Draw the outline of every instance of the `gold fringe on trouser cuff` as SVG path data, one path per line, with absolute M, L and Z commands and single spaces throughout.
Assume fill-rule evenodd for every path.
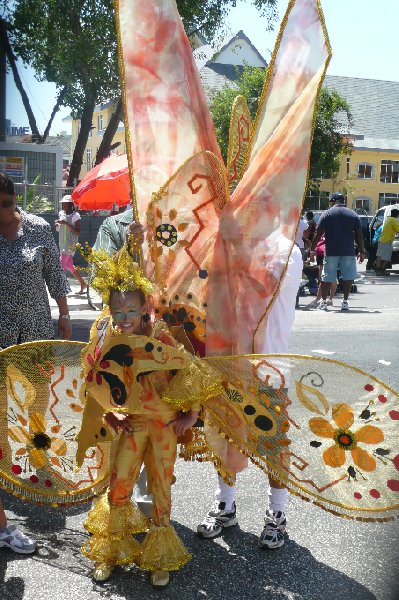
M 150 525 L 150 521 L 140 510 L 134 503 L 130 501 L 125 504 L 116 506 L 109 503 L 108 494 L 106 491 L 90 512 L 84 526 L 87 531 L 92 534 L 101 536 L 111 540 L 119 540 L 126 536 L 126 535 L 140 533 L 148 530 Z
M 141 556 L 138 565 L 141 569 L 153 571 L 158 570 L 172 571 L 178 570 L 188 562 L 192 557 L 185 547 L 172 526 L 160 527 L 152 526 L 146 536 L 141 547 Z
M 95 534 L 81 547 L 81 552 L 88 558 L 96 562 L 103 562 L 112 565 L 121 565 L 138 563 L 141 552 L 140 544 L 134 538 L 130 533 L 121 539 L 111 539 Z

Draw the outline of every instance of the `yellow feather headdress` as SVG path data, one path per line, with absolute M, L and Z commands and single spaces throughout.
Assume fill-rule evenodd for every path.
M 78 244 L 78 248 L 88 262 L 94 268 L 94 276 L 90 282 L 90 286 L 100 294 L 105 304 L 109 304 L 110 294 L 113 290 L 123 292 L 141 290 L 146 297 L 153 292 L 153 285 L 144 275 L 139 266 L 133 259 L 129 252 L 126 243 L 118 253 L 111 257 L 104 249 L 96 250 L 87 245 L 84 247 Z

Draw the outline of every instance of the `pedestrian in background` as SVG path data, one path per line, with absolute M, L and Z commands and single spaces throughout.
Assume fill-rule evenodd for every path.
M 366 271 L 372 271 L 375 269 L 375 265 L 378 245 L 379 239 L 383 228 L 382 224 L 376 229 L 375 229 L 373 237 L 370 245 L 368 259 L 366 266 Z
M 73 258 L 76 250 L 76 246 L 80 233 L 80 225 L 81 217 L 79 213 L 75 208 L 71 195 L 67 195 L 62 198 L 61 203 L 62 209 L 59 214 L 59 219 L 55 222 L 59 235 L 60 260 L 64 271 L 69 271 L 78 281 L 81 287 L 78 294 L 83 294 L 88 287 L 80 272 L 75 266 L 73 262 Z
M 69 339 L 71 335 L 67 295 L 70 290 L 67 280 L 60 264 L 58 251 L 49 224 L 42 218 L 28 214 L 16 206 L 16 196 L 13 181 L 0 172 L 0 349 L 24 342 L 54 338 L 54 330 L 46 286 L 59 307 L 58 334 L 60 338 Z M 0 547 L 7 547 L 20 554 L 29 554 L 35 551 L 36 543 L 14 525 L 9 525 L 1 502 L 0 503 Z M 6 390 L 2 389 L 0 406 L 0 427 L 7 427 Z M 0 435 L 1 439 L 7 439 L 7 433 L 3 431 Z M 4 362 L 0 362 L 0 366 L 4 369 Z
M 296 236 L 295 242 L 301 251 L 302 257 L 303 262 L 305 262 L 306 255 L 305 254 L 305 242 L 308 238 L 308 233 L 309 229 L 308 226 L 308 222 L 302 217 L 299 221 Z
M 356 266 L 355 239 L 359 249 L 359 262 L 363 262 L 365 256 L 363 235 L 360 220 L 356 213 L 345 206 L 345 197 L 340 193 L 334 193 L 331 198 L 335 203 L 333 207 L 324 212 L 321 216 L 317 226 L 316 234 L 312 243 L 311 249 L 313 252 L 324 233 L 325 239 L 325 257 L 323 262 L 322 281 L 322 299 L 319 305 L 320 310 L 328 311 L 327 297 L 331 284 L 337 281 L 337 270 L 340 270 L 343 281 L 343 290 L 344 298 L 341 305 L 341 311 L 349 311 L 349 305 L 348 300 L 350 291 L 357 273 Z
M 310 248 L 311 244 L 312 240 L 313 241 L 317 226 L 316 222 L 314 218 L 314 214 L 311 210 L 306 213 L 307 225 L 308 223 L 307 234 L 307 240 L 308 244 L 307 245 L 305 241 L 305 246 L 309 248 Z
M 391 261 L 392 255 L 392 244 L 396 233 L 399 233 L 399 220 L 398 222 L 399 213 L 399 209 L 392 209 L 391 214 L 384 222 L 381 234 L 379 238 L 378 244 L 376 266 L 376 275 L 383 276 L 389 275 L 386 271 L 388 265 Z

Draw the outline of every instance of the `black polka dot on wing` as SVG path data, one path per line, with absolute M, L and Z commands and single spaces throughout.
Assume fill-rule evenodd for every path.
M 100 432 L 100 433 L 102 437 L 106 437 L 107 433 L 106 429 L 105 427 L 101 427 Z
M 256 410 L 254 406 L 250 405 L 246 405 L 244 408 L 244 410 L 245 414 L 250 415 L 252 415 L 256 413 Z
M 160 345 L 158 348 L 157 346 L 157 351 L 160 352 L 162 352 L 162 348 Z
M 273 427 L 273 421 L 267 417 L 263 415 L 258 415 L 254 420 L 254 422 L 255 426 L 263 431 L 270 431 Z
M 199 272 L 199 277 L 202 279 L 206 279 L 208 277 L 208 273 L 205 269 L 201 269 Z
M 144 348 L 146 352 L 152 352 L 154 349 L 154 345 L 150 342 L 146 343 L 146 344 Z
M 196 325 L 194 323 L 190 322 L 184 322 L 183 326 L 185 331 L 190 332 L 194 331 L 196 329 Z

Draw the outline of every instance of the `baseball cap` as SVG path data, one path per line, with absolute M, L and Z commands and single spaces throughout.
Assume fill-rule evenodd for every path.
M 334 192 L 331 197 L 331 200 L 335 202 L 345 202 L 345 198 L 343 194 L 338 192 Z
M 60 201 L 60 203 L 73 203 L 73 200 L 71 195 L 65 195 Z

